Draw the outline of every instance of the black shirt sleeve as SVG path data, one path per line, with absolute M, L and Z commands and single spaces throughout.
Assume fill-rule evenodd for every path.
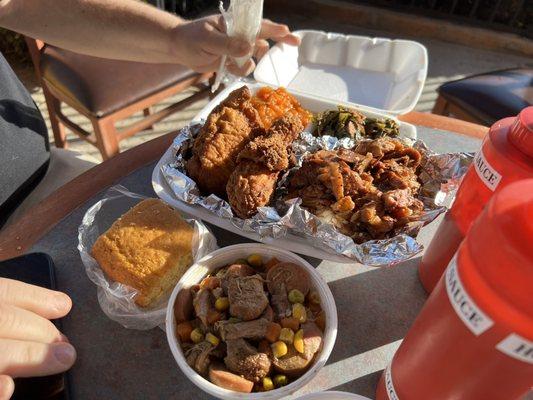
M 6 61 L 0 53 L 0 228 L 8 217 L 44 176 L 49 162 L 49 145 L 46 125 L 38 108 L 28 92 L 24 87 Z

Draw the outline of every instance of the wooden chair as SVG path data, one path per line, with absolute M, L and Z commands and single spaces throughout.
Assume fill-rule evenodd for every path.
M 445 83 L 438 88 L 439 95 L 432 113 L 447 116 L 452 115 L 463 120 L 483 125 L 490 126 L 499 119 L 516 115 L 524 108 L 533 104 L 533 69 L 523 68 L 516 68 L 497 71 L 470 76 L 462 79 Z
M 82 55 L 48 45 L 39 40 L 26 38 L 38 80 L 42 86 L 48 110 L 56 147 L 67 148 L 66 127 L 83 139 L 97 147 L 104 159 L 109 159 L 118 153 L 120 141 L 140 131 L 151 128 L 153 124 L 171 115 L 209 93 L 208 81 L 213 74 L 200 74 L 179 65 L 165 64 L 150 64 L 110 60 Z M 150 112 L 152 106 L 192 86 L 200 88 L 198 92 L 155 113 Z M 61 110 L 61 103 L 65 103 L 90 120 L 94 132 L 87 131 L 66 117 Z M 143 110 L 144 118 L 121 129 L 116 128 L 115 123 Z

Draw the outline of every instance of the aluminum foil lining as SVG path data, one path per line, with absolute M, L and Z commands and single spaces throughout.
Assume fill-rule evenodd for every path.
M 191 205 L 201 206 L 221 218 L 230 220 L 232 224 L 245 232 L 254 232 L 262 237 L 281 238 L 290 233 L 305 238 L 310 245 L 333 254 L 345 256 L 353 260 L 369 266 L 378 266 L 394 264 L 411 258 L 422 250 L 422 246 L 416 241 L 416 237 L 422 227 L 432 221 L 446 210 L 446 205 L 452 201 L 459 183 L 473 159 L 473 153 L 453 153 L 435 154 L 420 140 L 403 139 L 423 153 L 420 178 L 422 185 L 419 198 L 424 204 L 424 211 L 419 220 L 409 223 L 389 239 L 373 240 L 357 245 L 350 237 L 340 233 L 333 225 L 323 221 L 300 206 L 301 199 L 282 200 L 282 197 L 286 190 L 286 184 L 292 171 L 300 166 L 306 155 L 322 149 L 331 150 L 354 147 L 355 141 L 347 138 L 340 139 L 330 136 L 315 137 L 309 132 L 304 131 L 293 144 L 293 150 L 296 156 L 297 166 L 283 174 L 277 185 L 273 206 L 263 207 L 251 218 L 244 220 L 234 215 L 228 202 L 215 195 L 202 196 L 194 180 L 187 176 L 185 165 L 191 154 L 191 147 L 202 125 L 200 123 L 184 127 L 179 132 L 172 145 L 175 153 L 174 161 L 161 167 L 164 178 L 177 198 Z

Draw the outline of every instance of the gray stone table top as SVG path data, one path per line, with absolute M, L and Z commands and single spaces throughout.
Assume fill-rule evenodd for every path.
M 105 316 L 99 307 L 95 287 L 85 274 L 77 248 L 77 229 L 86 210 L 103 196 L 104 191 L 85 203 L 61 221 L 30 250 L 49 253 L 55 261 L 59 289 L 69 294 L 73 301 L 73 309 L 63 322 L 64 331 L 78 351 L 78 359 L 70 374 L 74 399 L 206 399 L 212 398 L 198 389 L 181 373 L 170 352 L 164 332 L 158 328 L 147 331 L 128 330 Z M 294 397 L 306 393 L 327 390 L 337 390 L 355 393 L 372 398 L 382 370 L 388 363 L 425 301 L 426 295 L 417 278 L 419 256 L 393 267 L 373 268 L 357 264 L 340 264 L 306 257 L 326 279 L 334 295 L 338 312 L 338 334 L 334 349 L 326 365 L 308 385 L 296 393 Z M 440 152 L 475 151 L 481 146 L 478 139 L 418 126 L 418 133 L 431 149 Z M 151 184 L 151 174 L 155 163 L 138 170 L 118 182 L 132 191 L 143 195 L 155 197 Z M 249 240 L 231 233 L 212 227 L 221 247 Z M 434 222 L 421 230 L 419 241 L 427 245 L 439 223 Z

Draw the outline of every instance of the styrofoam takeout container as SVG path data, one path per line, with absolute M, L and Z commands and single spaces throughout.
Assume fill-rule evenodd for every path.
M 271 48 L 258 64 L 254 72 L 254 78 L 258 82 L 270 85 L 283 86 L 294 91 L 317 97 L 369 108 L 390 115 L 400 115 L 413 110 L 422 92 L 427 74 L 428 60 L 426 48 L 420 43 L 413 41 L 338 34 L 312 30 L 294 31 L 301 39 L 301 45 L 297 47 L 281 43 Z
M 182 277 L 172 292 L 168 305 L 166 316 L 166 329 L 167 339 L 173 355 L 179 367 L 188 379 L 205 392 L 222 399 L 244 399 L 255 400 L 278 399 L 290 395 L 310 381 L 325 364 L 333 348 L 337 333 L 337 312 L 333 296 L 326 282 L 321 276 L 310 264 L 300 257 L 290 252 L 270 246 L 252 243 L 234 245 L 219 249 L 209 254 L 193 265 L 188 270 Z M 304 375 L 288 385 L 268 392 L 252 393 L 241 393 L 225 389 L 217 386 L 201 376 L 188 365 L 185 359 L 176 335 L 176 326 L 174 314 L 174 305 L 177 295 L 181 289 L 190 287 L 198 283 L 210 272 L 231 263 L 240 258 L 244 258 L 253 253 L 261 254 L 265 259 L 276 257 L 279 261 L 292 262 L 301 266 L 306 270 L 310 277 L 312 286 L 319 294 L 322 308 L 326 316 L 326 323 L 323 341 L 323 348 L 317 356 L 313 364 Z
M 198 218 L 224 229 L 256 241 L 271 245 L 301 254 L 307 255 L 312 257 L 344 263 L 353 263 L 354 260 L 327 250 L 314 247 L 308 239 L 288 232 L 284 237 L 276 239 L 269 237 L 262 237 L 256 233 L 243 231 L 232 223 L 230 219 L 220 217 L 200 206 L 189 204 L 177 199 L 168 185 L 161 171 L 161 166 L 173 163 L 174 151 L 170 146 L 153 170 L 152 181 L 153 188 L 158 197 L 187 215 Z M 335 109 L 341 102 L 314 97 L 289 90 L 303 107 L 315 113 L 327 110 Z M 200 111 L 193 119 L 191 123 L 200 122 L 206 119 L 210 112 L 219 104 L 234 90 L 245 84 L 241 82 L 237 82 L 223 90 Z M 416 139 L 416 128 L 410 124 L 396 120 L 400 126 L 400 137 Z M 381 113 L 358 107 L 361 112 L 369 117 L 390 118 L 395 118 Z M 265 84 L 247 84 L 253 94 Z

